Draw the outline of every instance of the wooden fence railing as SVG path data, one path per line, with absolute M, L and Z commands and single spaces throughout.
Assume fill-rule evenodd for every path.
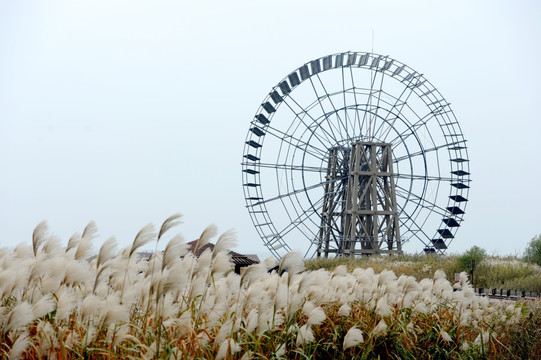
M 475 291 L 478 295 L 482 296 L 486 296 L 506 298 L 510 298 L 514 299 L 519 298 L 541 298 L 541 292 L 534 291 L 518 290 L 507 289 L 485 288 L 476 288 Z

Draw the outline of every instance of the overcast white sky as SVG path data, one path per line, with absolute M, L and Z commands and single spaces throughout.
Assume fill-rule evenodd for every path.
M 189 240 L 195 239 L 208 223 L 216 223 L 221 231 L 236 228 L 239 241 L 237 251 L 267 255 L 244 206 L 240 165 L 245 137 L 253 116 L 264 97 L 287 74 L 310 60 L 341 51 L 371 51 L 390 56 L 424 74 L 450 103 L 468 141 L 473 181 L 465 220 L 449 251 L 460 252 L 477 245 L 494 254 L 521 254 L 530 239 L 541 231 L 540 137 L 541 69 L 541 3 L 537 1 L 249 1 L 101 1 L 0 1 L 0 247 L 31 241 L 32 228 L 45 218 L 53 232 L 66 242 L 72 233 L 81 231 L 91 219 L 97 223 L 100 235 L 95 247 L 114 235 L 122 246 L 128 245 L 141 227 L 151 221 L 157 225 L 174 212 L 184 213 L 184 224 L 177 229 Z

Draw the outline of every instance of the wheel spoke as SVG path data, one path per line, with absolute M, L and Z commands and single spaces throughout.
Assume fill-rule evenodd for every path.
M 310 190 L 317 188 L 330 183 L 340 181 L 344 179 L 342 178 L 334 178 L 336 179 L 332 179 L 300 189 L 294 190 L 287 193 L 281 194 L 271 198 L 254 203 L 252 206 L 257 206 L 271 202 L 277 200 L 293 196 L 294 195 L 301 193 L 305 193 Z

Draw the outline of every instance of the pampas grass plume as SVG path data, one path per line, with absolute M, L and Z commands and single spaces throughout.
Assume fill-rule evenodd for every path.
M 82 238 L 77 247 L 74 257 L 77 260 L 81 260 L 87 257 L 88 252 L 91 250 L 92 246 L 92 237 L 87 236 Z
M 179 213 L 175 213 L 165 220 L 162 225 L 158 234 L 158 242 L 164 234 L 170 229 L 175 226 L 176 226 L 181 223 L 180 219 L 183 215 Z
M 372 330 L 371 335 L 375 336 L 386 335 L 387 331 L 387 326 L 383 319 L 381 319 L 376 327 Z
M 212 273 L 215 278 L 217 274 L 225 274 L 232 270 L 234 265 L 233 264 L 230 257 L 227 253 L 223 252 L 219 253 L 215 255 L 213 252 L 213 256 L 215 256 L 214 260 L 212 263 Z
M 327 317 L 324 311 L 321 307 L 315 307 L 310 313 L 307 322 L 308 325 L 318 325 L 325 321 Z
M 55 309 L 56 303 L 52 295 L 52 294 L 49 293 L 39 299 L 33 306 L 32 311 L 35 318 L 40 318 L 46 315 L 51 312 Z
M 134 253 L 141 247 L 147 244 L 151 241 L 156 237 L 154 225 L 150 223 L 145 226 L 139 231 L 134 240 L 131 247 L 128 256 L 130 259 Z
M 46 221 L 45 220 L 41 222 L 35 227 L 35 228 L 33 232 L 32 239 L 32 244 L 33 252 L 34 256 L 37 256 L 38 249 L 45 240 L 46 235 L 48 230 L 48 226 Z
M 25 332 L 23 332 L 23 333 L 19 335 L 13 344 L 9 355 L 9 360 L 17 360 L 22 358 L 23 353 L 26 349 L 30 343 L 30 339 L 29 335 Z
M 115 237 L 111 237 L 105 241 L 100 248 L 98 255 L 96 264 L 96 268 L 98 268 L 109 260 L 113 259 L 116 255 L 116 251 L 117 243 Z
M 363 335 L 361 330 L 356 327 L 352 327 L 347 333 L 344 339 L 343 346 L 344 350 L 350 348 L 350 347 L 354 347 L 360 344 L 364 341 Z
M 129 322 L 129 311 L 122 305 L 117 302 L 113 301 L 107 301 L 104 308 L 102 312 L 102 316 L 101 321 L 102 326 L 108 326 L 112 324 L 120 324 Z
M 56 237 L 52 236 L 46 240 L 44 245 L 43 247 L 43 251 L 49 256 L 54 256 L 59 254 L 63 252 L 63 250 L 60 244 L 60 240 Z
M 382 317 L 387 317 L 392 315 L 393 313 L 393 309 L 394 308 L 389 305 L 387 300 L 387 296 L 382 296 L 377 302 L 376 308 L 375 310 L 376 314 L 377 314 Z
M 213 252 L 213 257 L 222 252 L 224 252 L 228 251 L 232 248 L 237 246 L 236 235 L 236 234 L 235 230 L 231 229 L 229 229 L 220 236 L 216 242 Z
M 216 236 L 217 232 L 217 228 L 216 225 L 212 224 L 208 226 L 207 226 L 200 236 L 197 242 L 193 252 L 196 256 L 198 253 L 199 249 L 200 249 L 209 242 L 212 237 Z
M 441 328 L 440 334 L 442 338 L 445 342 L 451 342 L 452 340 L 451 336 L 445 331 L 442 329 Z
M 70 315 L 73 310 L 77 305 L 78 297 L 74 293 L 71 288 L 66 287 L 62 287 L 56 295 L 57 299 L 57 304 L 55 321 L 57 324 L 65 320 L 68 320 Z
M 298 333 L 296 343 L 297 347 L 300 347 L 302 344 L 307 343 L 313 342 L 315 339 L 313 332 L 310 325 L 306 324 L 302 326 L 301 326 Z
M 230 354 L 234 354 L 240 351 L 242 349 L 241 348 L 234 340 L 230 339 L 226 339 L 221 343 L 220 347 L 215 359 L 217 360 L 221 360 L 225 359 L 228 353 Z
M 338 311 L 338 315 L 343 316 L 350 316 L 351 308 L 351 306 L 350 305 L 346 303 L 341 306 Z
M 283 271 L 287 270 L 290 275 L 290 279 L 294 275 L 304 270 L 304 260 L 300 252 L 296 251 L 292 251 L 285 255 L 280 262 L 279 269 L 279 274 L 282 274 Z
M 17 329 L 30 323 L 34 320 L 33 312 L 32 306 L 27 302 L 22 302 L 14 306 L 5 324 L 2 329 L 2 334 L 6 334 L 13 329 Z
M 175 260 L 179 260 L 181 256 L 185 255 L 187 251 L 187 245 L 184 241 L 183 237 L 179 234 L 171 239 L 167 244 L 164 251 L 163 255 L 162 266 L 162 271 L 167 267 L 174 266 Z
M 99 315 L 103 308 L 105 304 L 104 300 L 102 298 L 95 295 L 86 296 L 82 303 L 81 308 L 81 316 L 83 319 L 87 319 L 93 316 Z
M 70 238 L 68 242 L 68 244 L 65 251 L 66 253 L 70 251 L 71 249 L 75 249 L 78 245 L 80 241 L 81 237 L 82 236 L 78 233 L 74 233 Z

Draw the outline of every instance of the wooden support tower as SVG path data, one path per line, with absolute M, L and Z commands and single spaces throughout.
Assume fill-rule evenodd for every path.
M 328 257 L 332 252 L 337 256 L 348 256 L 382 254 L 402 254 L 399 226 L 398 212 L 394 182 L 393 163 L 391 145 L 386 143 L 364 142 L 353 142 L 350 148 L 336 147 L 329 150 L 329 154 L 325 190 L 319 234 L 317 256 Z M 331 242 L 335 242 L 336 246 L 329 246 Z

